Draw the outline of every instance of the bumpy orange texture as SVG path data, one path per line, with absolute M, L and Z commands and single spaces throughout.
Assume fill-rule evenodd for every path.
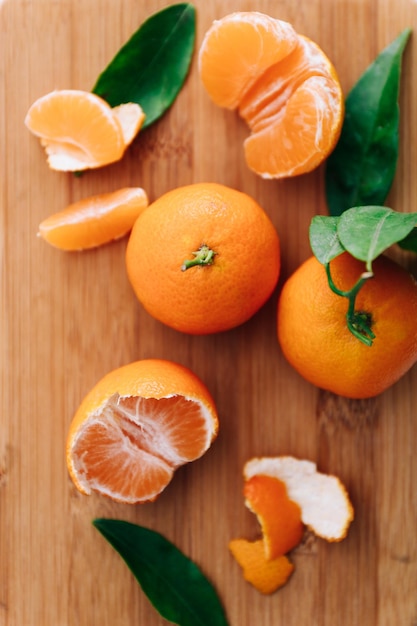
M 269 217 L 256 201 L 244 193 L 216 183 L 199 183 L 178 188 L 165 194 L 150 205 L 140 216 L 133 227 L 128 243 L 126 255 L 127 273 L 137 297 L 147 311 L 158 320 L 179 331 L 195 334 L 205 334 L 228 330 L 243 323 L 255 314 L 271 295 L 277 283 L 280 267 L 280 252 L 278 235 Z M 206 246 L 213 252 L 209 265 L 184 268 L 184 263 L 195 258 L 194 253 Z
M 376 336 L 371 347 L 365 345 L 348 330 L 346 323 L 347 300 L 333 293 L 329 288 L 324 266 L 313 257 L 304 262 L 285 283 L 279 299 L 277 321 L 279 342 L 286 359 L 304 378 L 318 387 L 329 390 L 339 395 L 358 399 L 376 396 L 386 390 L 403 376 L 417 360 L 417 285 L 415 279 L 403 268 L 392 260 L 381 256 L 373 262 L 374 277 L 367 281 L 358 294 L 356 301 L 356 310 L 371 314 L 373 331 Z M 364 264 L 345 253 L 331 261 L 330 265 L 333 281 L 340 290 L 351 289 L 365 269 Z

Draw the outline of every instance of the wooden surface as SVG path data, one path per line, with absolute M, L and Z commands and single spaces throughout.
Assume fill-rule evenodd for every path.
M 91 525 L 91 519 L 102 516 L 127 519 L 162 532 L 203 568 L 221 595 L 231 626 L 411 626 L 417 624 L 417 461 L 416 368 L 385 394 L 370 401 L 348 401 L 316 389 L 303 380 L 285 363 L 274 334 L 277 293 L 248 324 L 222 335 L 201 338 L 182 335 L 151 319 L 135 300 L 123 269 L 126 240 L 89 252 L 68 255 L 50 247 L 35 236 L 39 221 L 78 198 L 128 185 L 143 185 L 152 200 L 173 187 L 199 181 L 217 181 L 254 195 L 273 219 L 282 241 L 282 281 L 309 255 L 308 226 L 313 214 L 326 212 L 322 169 L 298 179 L 281 182 L 261 180 L 246 169 L 241 144 L 248 131 L 236 115 L 212 106 L 199 81 L 195 58 L 188 81 L 170 112 L 139 138 L 122 162 L 79 178 L 50 171 L 37 140 L 24 128 L 23 119 L 32 101 L 55 88 L 90 88 L 117 50 L 150 14 L 166 5 L 162 0 L 8 0 L 0 2 L 1 154 L 1 317 L 2 365 L 0 457 L 0 626 L 161 626 L 166 623 L 153 609 L 123 562 Z M 145 357 L 164 357 L 188 365 L 204 380 L 216 399 L 222 427 L 216 443 L 202 459 L 181 469 L 156 504 L 121 506 L 100 497 L 78 495 L 67 474 L 64 451 L 67 428 L 81 398 L 100 377 L 119 365 Z M 338 474 L 348 487 L 357 514 L 347 539 L 336 546 L 310 537 L 294 554 L 296 571 L 287 587 L 270 597 L 263 597 L 244 581 L 240 569 L 228 553 L 227 542 L 236 536 L 255 537 L 259 531 L 255 517 L 245 509 L 241 492 L 243 463 L 252 456 L 290 454 L 316 461 L 320 470 Z M 198 46 L 211 21 L 235 10 L 259 10 L 293 23 L 297 30 L 317 41 L 333 60 L 346 92 L 379 51 L 407 26 L 417 28 L 417 3 L 411 0 L 198 0 Z M 417 46 L 414 32 L 405 53 L 401 94 L 401 151 L 396 180 L 387 204 L 398 210 L 416 210 L 417 186 Z M 417 273 L 417 261 L 405 256 L 401 260 Z

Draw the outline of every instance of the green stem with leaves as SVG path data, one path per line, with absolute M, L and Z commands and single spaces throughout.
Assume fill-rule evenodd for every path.
M 371 328 L 372 324 L 372 314 L 362 311 L 356 311 L 355 307 L 357 295 L 367 280 L 373 277 L 373 272 L 369 271 L 362 273 L 360 277 L 353 287 L 349 290 L 340 290 L 334 283 L 331 274 L 330 267 L 330 263 L 326 263 L 325 266 L 328 282 L 331 289 L 335 294 L 348 299 L 348 310 L 346 315 L 347 325 L 350 331 L 354 336 L 366 345 L 371 347 L 375 336 Z

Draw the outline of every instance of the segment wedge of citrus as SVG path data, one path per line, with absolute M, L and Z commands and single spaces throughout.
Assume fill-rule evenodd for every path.
M 289 456 L 273 457 L 253 458 L 244 465 L 244 477 L 246 482 L 259 475 L 274 477 L 285 483 L 290 500 L 298 504 L 301 510 L 301 518 L 303 523 L 318 536 L 330 542 L 340 541 L 346 537 L 351 522 L 354 516 L 354 511 L 345 487 L 337 477 L 318 472 L 316 464 L 310 461 L 302 460 Z
M 25 124 L 32 133 L 39 137 L 46 151 L 48 163 L 51 169 L 62 171 L 80 171 L 91 168 L 96 168 L 121 160 L 127 146 L 138 131 L 143 120 L 143 113 L 139 105 L 129 103 L 128 108 L 124 105 L 115 112 L 102 98 L 89 92 L 67 89 L 69 90 L 55 90 L 37 99 L 30 108 L 25 119 Z
M 285 585 L 294 570 L 294 566 L 285 555 L 280 556 L 272 560 L 268 560 L 265 555 L 264 544 L 262 539 L 251 541 L 241 538 L 234 539 L 229 542 L 229 548 L 231 553 L 243 570 L 243 575 L 246 581 L 253 585 L 257 590 L 264 594 L 271 594 L 279 588 Z
M 112 108 L 113 115 L 117 118 L 121 126 L 125 147 L 131 144 L 141 128 L 145 120 L 145 114 L 142 108 L 136 103 L 124 103 Z
M 67 442 L 66 455 L 69 473 L 77 489 L 84 494 L 99 493 L 119 502 L 137 503 L 155 500 L 168 484 L 179 466 L 197 459 L 207 451 L 218 432 L 218 418 L 214 402 L 206 386 L 191 370 L 171 361 L 156 359 L 145 359 L 121 367 L 104 376 L 83 400 L 70 425 Z
M 73 203 L 63 210 L 48 217 L 40 223 L 38 235 L 52 245 L 63 250 L 71 251 L 87 249 L 102 245 L 126 235 L 132 228 L 137 218 L 148 205 L 147 193 L 141 188 L 134 187 L 130 188 L 123 188 L 113 192 L 92 196 Z
M 282 178 L 306 173 L 317 167 L 333 150 L 340 134 L 344 112 L 344 101 L 339 79 L 331 62 L 319 46 L 307 38 L 296 33 L 292 27 L 285 22 L 254 12 L 244 12 L 233 14 L 215 22 L 204 37 L 199 55 L 199 67 L 201 79 L 211 99 L 221 106 L 236 109 L 247 123 L 251 133 L 244 146 L 246 162 L 254 172 L 265 178 Z M 269 29 L 258 27 L 261 22 L 269 24 Z M 273 37 L 276 31 L 280 31 L 280 37 Z
M 266 475 L 254 475 L 245 481 L 244 488 L 245 504 L 256 515 L 261 526 L 264 540 L 265 556 L 267 560 L 272 560 L 289 552 L 301 542 L 304 530 L 304 526 L 301 520 L 301 510 L 299 505 L 289 499 L 285 483 L 275 477 Z
M 279 63 L 271 67 L 249 93 L 239 107 L 239 112 L 251 128 L 252 133 L 244 142 L 245 158 L 249 167 L 265 178 L 288 177 L 308 172 L 316 168 L 333 149 L 339 137 L 343 120 L 344 104 L 342 90 L 334 68 L 317 44 L 305 37 L 299 36 L 298 44 L 294 51 Z
M 214 103 L 225 108 L 233 109 L 237 107 L 243 97 L 260 76 L 272 65 L 278 62 L 286 56 L 297 46 L 297 36 L 295 30 L 288 22 L 274 19 L 266 14 L 255 12 L 235 12 L 213 22 L 204 37 L 199 53 L 198 63 L 201 80 Z

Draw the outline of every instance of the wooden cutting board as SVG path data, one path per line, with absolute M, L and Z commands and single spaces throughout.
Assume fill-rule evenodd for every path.
M 284 360 L 275 337 L 276 295 L 247 325 L 211 338 L 186 336 L 158 324 L 137 304 L 123 269 L 126 239 L 90 252 L 66 255 L 35 237 L 40 220 L 79 198 L 129 185 L 144 186 L 152 201 L 175 186 L 201 181 L 217 181 L 252 194 L 270 215 L 282 239 L 282 281 L 309 255 L 308 226 L 313 215 L 326 212 L 322 168 L 307 176 L 281 182 L 261 180 L 246 168 L 241 144 L 248 131 L 235 114 L 214 107 L 201 86 L 195 58 L 187 83 L 169 113 L 137 140 L 122 162 L 79 178 L 50 171 L 38 142 L 23 126 L 26 110 L 36 98 L 56 88 L 90 89 L 113 55 L 148 16 L 167 5 L 161 0 L 4 0 L 0 2 L 1 152 L 1 316 L 2 366 L 0 454 L 0 626 L 161 626 L 166 623 L 153 609 L 124 563 L 90 524 L 96 516 L 127 519 L 163 533 L 199 564 L 220 592 L 231 626 L 411 626 L 417 624 L 417 454 L 417 368 L 376 400 L 349 401 L 318 390 L 300 378 Z M 67 475 L 64 452 L 67 429 L 80 400 L 96 381 L 114 367 L 145 357 L 163 357 L 188 365 L 203 379 L 215 397 L 221 420 L 220 438 L 202 459 L 180 470 L 157 503 L 138 506 L 121 506 L 101 497 L 79 495 Z M 255 517 L 243 506 L 242 467 L 252 456 L 290 454 L 317 462 L 320 471 L 338 474 L 347 486 L 355 508 L 355 519 L 346 541 L 333 545 L 311 537 L 292 555 L 297 568 L 289 584 L 271 597 L 263 597 L 245 582 L 226 545 L 235 536 L 256 537 L 259 531 Z M 374 57 L 406 27 L 417 28 L 417 3 L 410 0 L 198 0 L 198 47 L 212 20 L 237 10 L 258 10 L 293 23 L 297 31 L 317 41 L 334 62 L 346 93 Z M 401 150 L 396 178 L 387 204 L 398 210 L 416 210 L 417 188 L 417 51 L 414 32 L 405 52 L 401 93 Z M 416 273 L 416 259 L 404 256 L 401 260 Z

